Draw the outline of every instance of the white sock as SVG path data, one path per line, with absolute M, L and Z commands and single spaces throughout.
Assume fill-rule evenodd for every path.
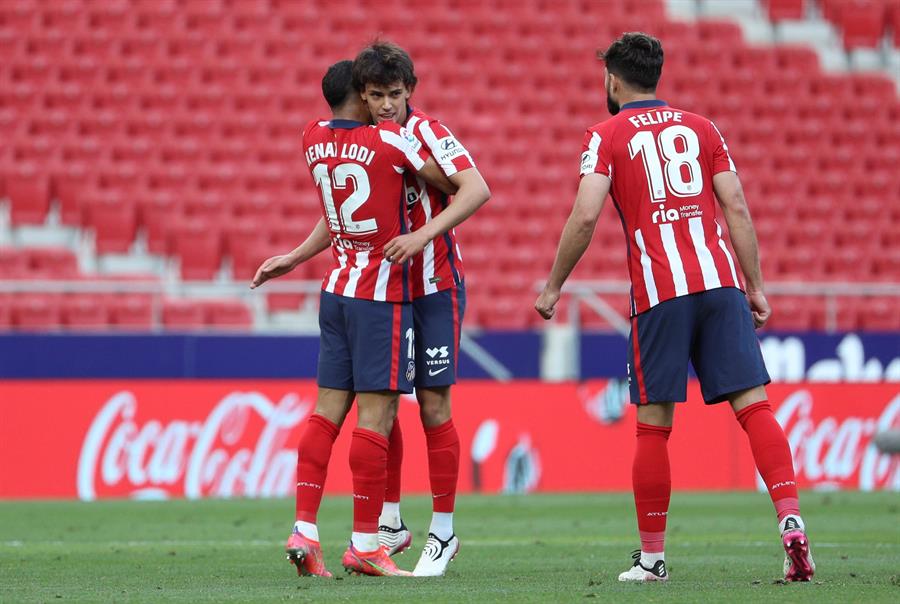
M 392 502 L 384 501 L 382 511 L 379 517 L 379 525 L 387 526 L 391 528 L 398 529 L 401 527 L 400 502 Z
M 645 552 L 641 552 L 640 564 L 644 567 L 650 569 L 655 565 L 657 561 L 665 559 L 664 552 L 650 553 Z
M 798 525 L 801 531 L 805 532 L 805 525 L 802 519 L 799 515 L 786 515 L 779 523 L 779 533 L 783 533 L 788 519 L 794 519 Z
M 302 521 L 296 521 L 294 527 L 304 538 L 319 542 L 319 537 L 316 524 Z
M 360 552 L 371 552 L 375 551 L 379 548 L 378 535 L 377 533 L 362 533 L 353 531 L 351 537 L 351 543 L 356 550 Z
M 440 540 L 447 541 L 453 534 L 453 513 L 446 513 L 434 512 L 433 514 L 429 531 L 437 536 Z

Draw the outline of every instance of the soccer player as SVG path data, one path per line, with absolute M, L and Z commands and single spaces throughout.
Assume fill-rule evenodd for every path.
M 415 576 L 441 576 L 459 549 L 459 540 L 454 533 L 453 518 L 459 470 L 460 441 L 451 416 L 451 387 L 456 381 L 460 334 L 466 303 L 463 267 L 454 231 L 450 230 L 441 237 L 431 240 L 411 264 L 413 287 L 413 312 L 416 337 L 416 369 L 415 390 L 426 440 L 433 513 L 426 542 L 414 571 Z M 404 126 L 419 140 L 455 185 L 488 189 L 468 151 L 449 129 L 438 120 L 409 105 L 417 80 L 412 59 L 406 51 L 391 42 L 377 41 L 358 53 L 354 63 L 354 81 L 377 124 L 392 121 Z M 390 436 L 388 486 L 379 528 L 380 541 L 394 554 L 411 545 L 412 536 L 400 517 L 400 474 L 403 452 L 400 424 L 396 421 Z M 406 174 L 406 196 L 412 227 L 411 238 L 451 205 L 447 194 L 413 174 Z
M 319 388 L 316 412 L 310 418 L 298 449 L 297 521 L 286 547 L 288 555 L 300 574 L 330 576 L 324 565 L 315 522 L 332 443 L 356 395 L 359 420 L 351 441 L 350 464 L 353 477 L 354 518 L 351 542 L 341 561 L 348 571 L 362 574 L 396 576 L 412 574 L 398 569 L 378 541 L 378 519 L 384 499 L 388 437 L 396 414 L 399 393 L 412 391 L 415 367 L 409 270 L 400 252 L 386 253 L 388 245 L 406 231 L 407 219 L 403 193 L 403 171 L 413 171 L 451 191 L 455 190 L 416 139 L 395 123 L 368 126 L 368 111 L 352 88 L 351 61 L 343 61 L 331 67 L 323 79 L 323 93 L 334 115 L 330 121 L 314 120 L 303 129 L 303 153 L 318 189 L 336 266 L 325 278 L 321 294 L 319 317 L 321 334 L 317 381 Z M 470 189 L 458 191 L 459 212 L 482 202 Z M 433 223 L 434 237 L 454 226 L 452 213 L 442 223 Z M 414 248 L 418 239 L 406 245 Z
M 460 333 L 466 302 L 462 263 L 453 229 L 425 242 L 423 249 L 423 227 L 447 208 L 456 206 L 458 201 L 449 202 L 448 193 L 407 172 L 406 179 L 406 196 L 413 232 L 398 239 L 393 252 L 405 244 L 412 244 L 400 261 L 412 256 L 411 263 L 416 366 L 415 389 L 427 443 L 430 482 L 433 498 L 433 514 L 428 537 L 414 572 L 416 576 L 441 576 L 460 547 L 452 524 L 458 478 L 460 449 L 459 438 L 451 417 L 450 387 L 456 380 Z M 490 193 L 468 152 L 445 126 L 421 111 L 410 108 L 408 102 L 417 82 L 412 61 L 404 50 L 388 42 L 377 42 L 362 50 L 354 63 L 355 85 L 367 103 L 372 116 L 377 122 L 394 122 L 406 126 L 431 154 L 454 186 L 481 191 L 482 204 L 489 198 Z M 395 419 L 388 451 L 388 476 L 384 507 L 379 520 L 379 540 L 392 556 L 411 546 L 412 536 L 400 517 L 401 470 L 403 447 L 400 425 Z M 328 246 L 327 229 L 321 220 L 308 238 L 290 255 L 269 259 L 260 267 L 255 280 L 260 282 L 286 273 Z
M 667 581 L 664 542 L 671 487 L 667 440 L 672 429 L 675 403 L 686 401 L 688 360 L 693 364 L 706 404 L 728 401 L 749 440 L 756 466 L 773 500 L 786 557 L 783 567 L 787 581 L 809 581 L 815 569 L 801 517 L 790 447 L 770 408 L 764 387 L 769 381 L 754 329 L 764 325 L 771 313 L 764 291 L 755 233 L 736 171 L 721 133 L 709 119 L 670 106 L 654 96 L 663 65 L 663 49 L 658 39 L 641 33 L 626 33 L 598 55 L 606 64 L 605 82 L 608 108 L 613 117 L 586 130 L 581 161 L 581 181 L 573 209 L 564 229 L 549 280 L 534 306 L 545 319 L 552 318 L 564 282 L 588 246 L 606 195 L 610 194 L 628 241 L 627 258 L 632 284 L 628 374 L 632 402 L 637 405 L 637 443 L 632 476 L 641 548 L 629 570 L 619 575 L 619 581 Z M 717 199 L 728 226 L 731 242 L 747 284 L 743 292 L 732 256 L 721 237 L 722 231 L 715 218 Z

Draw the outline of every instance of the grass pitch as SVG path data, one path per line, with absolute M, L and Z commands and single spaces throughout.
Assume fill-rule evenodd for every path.
M 675 494 L 670 511 L 667 558 L 671 579 L 668 584 L 619 584 L 615 576 L 630 565 L 630 551 L 638 546 L 631 495 L 615 494 L 462 497 L 458 500 L 456 529 L 462 540 L 461 552 L 444 579 L 391 579 L 345 576 L 339 562 L 350 534 L 350 497 L 326 498 L 319 520 L 327 564 L 339 580 L 299 578 L 284 557 L 283 547 L 293 520 L 292 500 L 177 501 L 169 502 L 0 502 L 0 602 L 46 601 L 341 601 L 396 602 L 414 599 L 425 602 L 567 602 L 598 598 L 621 602 L 772 602 L 900 602 L 900 496 L 895 493 L 806 493 L 801 499 L 819 572 L 811 584 L 780 584 L 782 554 L 768 497 L 760 493 Z M 416 563 L 430 516 L 429 498 L 408 496 L 402 504 L 404 518 L 414 532 L 413 549 L 398 558 L 400 567 L 411 569 Z

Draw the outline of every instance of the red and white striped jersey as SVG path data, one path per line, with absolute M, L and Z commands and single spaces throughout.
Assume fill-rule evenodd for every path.
M 324 277 L 323 290 L 348 297 L 381 301 L 398 302 L 411 300 L 408 262 L 398 266 L 383 258 L 384 246 L 395 237 L 408 231 L 403 184 L 404 172 L 421 170 L 428 156 L 418 140 L 405 129 L 392 122 L 372 126 L 349 120 L 315 121 L 308 123 L 302 136 L 304 155 L 318 191 L 326 223 L 330 229 L 335 267 Z
M 632 286 L 632 315 L 643 312 L 668 299 L 721 287 L 741 287 L 734 260 L 721 236 L 722 230 L 716 219 L 716 201 L 712 178 L 718 172 L 736 170 L 723 137 L 711 121 L 701 116 L 670 107 L 662 100 L 648 100 L 624 104 L 617 115 L 588 129 L 585 135 L 581 160 L 581 175 L 597 173 L 611 177 L 611 198 L 619 214 L 628 240 L 628 263 Z
M 457 286 L 464 278 L 462 260 L 454 228 L 430 242 L 419 256 L 414 257 L 411 265 L 413 297 L 417 298 Z M 423 145 L 441 167 L 448 177 L 466 169 L 474 167 L 474 162 L 466 149 L 445 125 L 417 109 L 410 109 L 406 127 Z M 414 173 L 407 173 L 405 180 L 407 201 L 412 230 L 417 230 L 446 208 L 449 202 L 448 196 L 438 189 L 429 185 Z

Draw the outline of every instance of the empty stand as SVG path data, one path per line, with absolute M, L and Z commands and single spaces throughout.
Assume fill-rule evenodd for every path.
M 333 61 L 352 55 L 378 31 L 409 48 L 421 79 L 412 103 L 445 120 L 471 151 L 494 192 L 488 205 L 458 230 L 470 286 L 469 324 L 512 329 L 536 326 L 533 285 L 545 277 L 578 184 L 577 165 L 584 128 L 607 117 L 595 49 L 627 29 L 644 29 L 661 36 L 667 51 L 660 97 L 713 118 L 729 142 L 756 221 L 767 280 L 899 281 L 900 242 L 890 225 L 899 222 L 897 169 L 900 156 L 900 105 L 892 81 L 876 75 L 825 75 L 812 49 L 794 46 L 763 48 L 745 44 L 735 23 L 709 20 L 692 24 L 667 20 L 661 0 L 478 3 L 467 0 L 348 1 L 340 18 L 319 3 L 288 0 L 117 0 L 113 2 L 0 2 L 0 130 L 0 195 L 9 200 L 13 226 L 37 225 L 51 219 L 91 234 L 97 254 L 124 254 L 136 249 L 175 260 L 182 281 L 249 280 L 262 259 L 294 248 L 320 219 L 319 203 L 300 153 L 300 130 L 308 120 L 329 114 L 319 91 L 321 74 Z M 85 329 L 108 324 L 124 329 L 186 329 L 201 326 L 248 327 L 254 319 L 244 305 L 126 297 L 29 296 L 0 303 L 0 324 L 20 328 Z M 900 36 L 900 0 L 817 0 L 814 5 L 841 31 L 846 48 L 877 47 L 888 36 Z M 28 250 L 0 247 L 0 279 L 83 279 L 72 249 Z M 576 271 L 579 278 L 626 279 L 623 239 L 617 216 L 605 209 L 592 248 Z M 823 326 L 824 307 L 805 299 L 785 297 L 773 320 L 777 326 Z M 868 329 L 882 329 L 896 319 L 882 301 L 870 313 L 842 298 L 842 322 Z M 767 15 L 775 21 L 805 18 L 813 0 L 764 0 Z M 291 278 L 321 279 L 332 260 L 327 252 L 291 274 Z M 307 299 L 299 294 L 267 294 L 268 310 L 297 310 Z

